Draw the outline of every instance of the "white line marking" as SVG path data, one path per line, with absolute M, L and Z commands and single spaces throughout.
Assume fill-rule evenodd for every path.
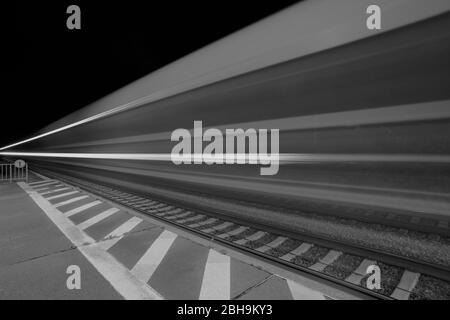
M 202 300 L 230 300 L 230 257 L 222 254 L 212 249 L 210 249 L 203 277 L 199 299 Z
M 48 191 L 40 193 L 41 195 L 45 195 L 58 192 L 68 190 L 72 188 L 69 187 L 64 187 L 66 188 L 62 188 Z
M 114 230 L 111 233 L 104 237 L 106 239 L 118 237 L 122 236 L 127 233 L 129 232 L 140 223 L 143 221 L 141 218 L 136 217 L 132 217 L 124 223 Z
M 34 188 L 34 187 L 39 186 L 40 186 L 51 183 L 57 183 L 57 181 L 51 180 L 45 180 L 41 181 L 27 183 Z
M 44 212 L 49 218 L 61 231 L 77 248 L 83 255 L 114 288 L 118 293 L 128 300 L 149 299 L 154 300 L 163 298 L 156 291 L 146 284 L 142 283 L 135 277 L 123 265 L 119 263 L 108 253 L 100 248 L 93 239 L 80 230 L 68 219 L 64 217 L 60 211 L 55 208 L 48 201 L 32 190 L 28 188 L 25 183 L 19 182 L 18 185 L 27 192 L 34 201 Z
M 34 189 L 34 191 L 38 191 L 39 192 L 44 190 L 48 190 L 53 188 L 65 186 L 63 184 L 57 183 L 59 184 L 55 184 L 44 186 L 39 186 Z
M 83 222 L 78 225 L 78 227 L 82 230 L 84 230 L 93 225 L 103 220 L 117 212 L 120 211 L 119 209 L 115 208 L 111 208 L 107 210 Z
M 140 259 L 132 269 L 131 272 L 140 280 L 145 283 L 149 281 L 154 272 L 157 268 L 170 248 L 177 236 L 175 233 L 165 230 L 164 230 Z
M 88 195 L 83 195 L 85 196 L 81 196 L 64 201 L 56 204 L 54 206 L 58 208 L 59 207 L 63 206 L 64 205 L 70 204 L 77 201 L 85 199 L 89 197 Z
M 63 214 L 67 217 L 67 218 L 79 213 L 97 205 L 102 204 L 102 202 L 98 200 L 91 202 L 81 206 L 68 211 Z
M 111 233 L 104 237 L 104 241 L 100 242 L 99 245 L 102 249 L 107 250 L 113 246 L 124 237 L 125 234 L 133 230 L 136 226 L 140 224 L 143 220 L 137 217 L 132 217 L 127 221 L 111 232 Z
M 80 192 L 78 190 L 74 190 L 74 191 L 69 192 L 53 196 L 47 197 L 46 200 L 51 200 L 56 199 L 67 196 L 72 195 Z

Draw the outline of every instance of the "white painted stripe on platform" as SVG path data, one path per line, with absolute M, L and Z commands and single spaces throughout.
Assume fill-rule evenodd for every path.
M 40 193 L 41 195 L 45 195 L 58 192 L 68 190 L 72 188 L 70 187 L 64 187 L 66 188 L 61 188 L 57 189 L 44 192 Z
M 104 240 L 98 243 L 101 248 L 105 250 L 109 250 L 112 247 L 119 241 L 128 233 L 132 231 L 136 226 L 140 224 L 143 220 L 137 217 L 132 217 L 127 221 L 111 232 L 111 233 L 104 237 Z
M 50 180 L 44 180 L 40 181 L 33 182 L 27 183 L 34 188 L 35 186 L 39 185 L 43 185 L 51 182 L 55 183 L 58 181 Z
M 63 184 L 59 181 L 55 181 L 57 180 L 53 181 L 52 181 L 37 185 L 33 185 L 32 188 L 35 190 L 37 190 L 41 188 L 47 188 L 52 187 L 56 185 L 60 185 Z
M 38 188 L 47 185 L 55 184 L 60 183 L 60 181 L 54 180 L 44 180 L 46 181 L 41 181 L 32 183 L 28 183 L 34 188 Z
M 59 207 L 76 202 L 80 200 L 81 200 L 85 199 L 89 197 L 88 195 L 83 195 L 85 196 L 81 196 L 73 198 L 70 199 L 56 204 L 54 206 L 58 208 Z
M 102 202 L 98 200 L 91 202 L 76 208 L 70 210 L 64 213 L 64 214 L 66 217 L 70 217 L 81 212 L 86 210 L 97 205 L 101 204 Z
M 154 272 L 157 268 L 172 245 L 177 236 L 176 234 L 167 230 L 164 230 L 139 260 L 136 264 L 131 271 L 138 279 L 145 283 L 149 281 Z
M 59 183 L 57 184 L 53 184 L 45 186 L 39 186 L 34 189 L 34 191 L 38 191 L 39 192 L 44 190 L 48 190 L 50 189 L 64 186 L 64 184 Z
M 117 208 L 111 208 L 107 210 L 83 222 L 78 225 L 78 227 L 82 230 L 84 230 L 97 223 L 103 220 L 117 212 L 121 210 Z
M 53 196 L 47 197 L 46 196 L 46 200 L 52 200 L 67 196 L 72 195 L 80 192 L 78 190 L 74 190 L 74 191 L 69 192 Z
M 230 289 L 231 285 L 230 274 L 230 257 L 220 253 L 213 249 L 210 248 L 204 272 L 201 288 L 199 299 L 202 300 L 230 300 Z
M 137 217 L 133 217 L 127 221 L 123 224 L 114 230 L 109 234 L 105 236 L 103 241 L 99 242 L 99 246 L 104 250 L 108 250 L 112 247 L 124 237 L 126 233 L 130 232 L 131 231 L 143 220 Z
M 104 239 L 108 239 L 122 236 L 127 233 L 134 229 L 137 225 L 143 221 L 141 218 L 137 217 L 132 217 L 124 223 L 114 230 L 111 233 L 104 237 Z
M 49 218 L 74 245 L 83 255 L 96 269 L 112 286 L 121 296 L 128 300 L 140 300 L 144 299 L 149 300 L 162 299 L 161 295 L 147 284 L 141 282 L 126 268 L 121 264 L 111 255 L 97 245 L 95 240 L 80 230 L 56 208 L 44 198 L 32 190 L 24 183 L 18 182 L 19 186 L 26 191 L 33 200 L 44 212 Z

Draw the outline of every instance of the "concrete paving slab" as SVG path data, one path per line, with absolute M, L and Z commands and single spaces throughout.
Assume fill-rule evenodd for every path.
M 40 258 L 34 259 L 4 268 L 0 268 L 0 300 L 7 299 L 56 299 L 54 300 L 68 299 L 72 300 L 111 299 L 117 300 L 122 298 L 114 289 L 81 254 L 76 248 L 68 251 L 58 253 L 54 253 Z M 68 276 L 67 268 L 72 265 L 77 265 L 80 269 L 80 279 L 81 289 L 69 290 L 66 284 Z
M 30 198 L 15 184 L 0 185 L 0 267 L 12 264 L 32 258 L 46 255 L 55 252 L 66 250 L 71 247 L 71 243 L 58 230 L 43 214 Z
M 231 287 L 230 298 L 233 299 L 253 287 L 257 285 L 263 281 L 270 276 L 270 273 L 259 269 L 255 267 L 235 259 L 231 259 L 230 267 L 231 271 Z
M 149 282 L 150 286 L 156 290 L 167 299 L 198 299 L 200 294 L 201 287 L 205 266 L 208 256 L 209 248 L 197 244 L 189 240 L 178 237 L 154 273 Z
M 105 279 L 83 256 L 26 193 L 16 184 L 0 185 L 0 299 L 121 299 L 121 297 Z M 78 265 L 81 270 L 81 290 L 69 290 L 65 284 L 69 275 L 66 272 L 69 265 Z
M 293 297 L 285 279 L 280 278 L 272 275 L 269 279 L 238 298 L 238 300 L 292 300 Z

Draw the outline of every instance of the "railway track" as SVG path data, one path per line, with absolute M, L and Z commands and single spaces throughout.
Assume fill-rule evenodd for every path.
M 330 281 L 341 287 L 358 292 L 368 297 L 385 299 L 429 298 L 425 295 L 417 297 L 418 286 L 426 286 L 426 281 L 436 283 L 441 288 L 450 288 L 450 271 L 445 267 L 381 251 L 307 234 L 295 233 L 225 215 L 219 211 L 215 212 L 177 201 L 146 194 L 141 194 L 111 185 L 83 180 L 54 172 L 42 171 L 44 175 L 60 180 L 96 195 L 167 223 L 233 248 L 283 266 L 293 271 L 306 273 L 326 281 Z M 366 287 L 367 267 L 371 265 L 378 265 L 381 270 L 382 286 L 380 290 L 371 290 Z

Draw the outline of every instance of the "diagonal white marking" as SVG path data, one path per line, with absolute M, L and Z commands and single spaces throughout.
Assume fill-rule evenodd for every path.
M 34 189 L 34 191 L 36 191 L 40 192 L 45 190 L 49 190 L 56 187 L 61 187 L 65 185 L 63 184 L 57 183 L 59 184 L 55 184 L 44 186 L 39 186 Z
M 104 237 L 105 240 L 99 243 L 99 246 L 105 250 L 107 250 L 113 246 L 124 237 L 125 234 L 133 230 L 136 226 L 140 224 L 143 220 L 137 217 L 132 217 L 127 221 L 111 232 L 111 233 Z
M 120 211 L 119 209 L 115 208 L 111 208 L 107 210 L 85 221 L 78 225 L 78 227 L 82 230 L 84 230 L 93 225 L 103 220 L 117 212 Z
M 44 212 L 48 217 L 74 245 L 83 255 L 97 270 L 113 287 L 124 298 L 130 300 L 139 300 L 143 299 L 150 300 L 163 299 L 162 296 L 147 284 L 141 282 L 126 268 L 121 264 L 111 255 L 99 247 L 92 238 L 80 230 L 56 208 L 44 198 L 29 188 L 25 183 L 19 182 L 18 185 L 27 192 L 33 200 Z
M 199 300 L 230 300 L 230 288 L 231 284 L 230 275 L 230 257 L 222 254 L 212 249 L 210 249 L 203 277 Z
M 72 188 L 68 187 L 64 187 L 66 188 L 61 188 L 53 190 L 47 191 L 41 193 L 39 194 L 44 195 L 58 192 L 68 190 Z
M 45 186 L 44 185 L 55 183 L 58 183 L 58 181 L 50 180 L 44 180 L 46 181 L 42 181 L 32 182 L 28 184 L 34 188 L 37 187 Z
M 51 181 L 53 180 L 39 180 L 41 181 L 29 182 L 28 184 L 29 186 L 38 185 L 36 184 L 46 183 Z
M 47 197 L 46 200 L 52 200 L 67 196 L 72 195 L 80 192 L 76 190 L 69 192 L 53 196 Z
M 177 236 L 175 233 L 165 230 L 164 230 L 140 259 L 136 264 L 131 271 L 137 278 L 143 282 L 147 283 L 150 279 L 152 275 L 170 248 Z
M 81 206 L 68 211 L 63 214 L 67 217 L 70 217 L 81 212 L 86 210 L 97 205 L 101 204 L 102 202 L 98 200 L 91 202 Z
M 83 195 L 85 196 L 81 196 L 73 198 L 72 198 L 68 200 L 58 203 L 54 205 L 56 208 L 69 204 L 85 199 L 89 197 L 88 195 Z

